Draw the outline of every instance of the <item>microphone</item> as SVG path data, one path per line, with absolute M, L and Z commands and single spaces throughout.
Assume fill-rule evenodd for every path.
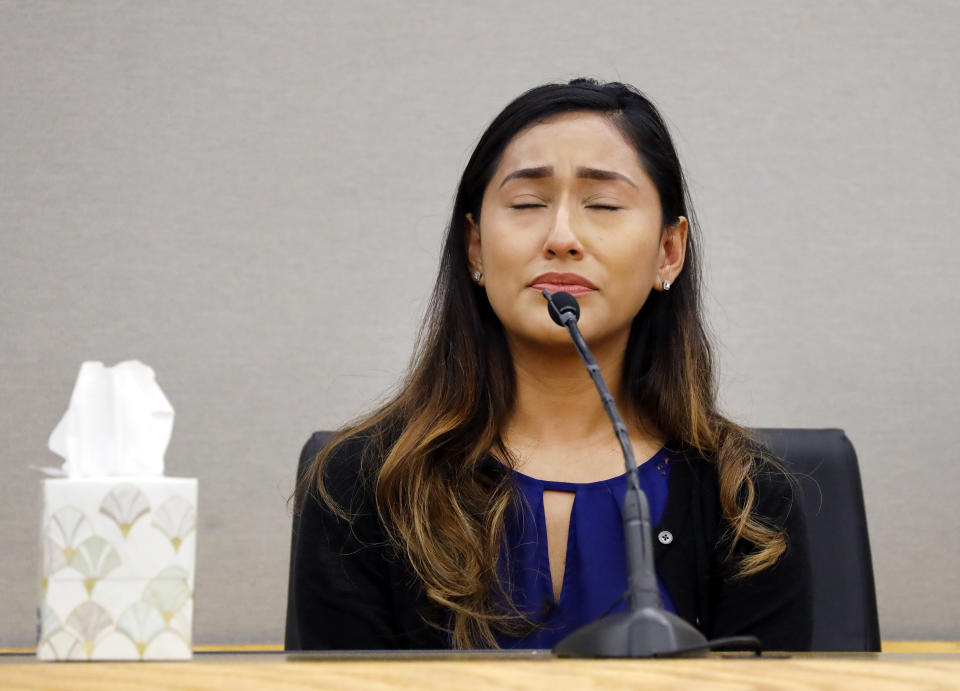
M 574 323 L 578 322 L 580 314 L 580 307 L 578 301 L 570 294 L 566 292 L 558 292 L 551 295 L 546 289 L 541 292 L 546 298 L 548 302 L 548 311 L 554 322 L 560 326 L 567 326 L 567 320 L 572 319 Z
M 567 657 L 660 657 L 677 655 L 708 654 L 707 640 L 698 630 L 683 619 L 665 610 L 660 597 L 655 573 L 648 499 L 639 484 L 637 467 L 628 433 L 598 366 L 579 330 L 580 305 L 570 293 L 543 290 L 542 294 L 547 300 L 549 313 L 554 322 L 566 328 L 597 389 L 606 412 L 612 423 L 624 457 L 627 479 L 627 490 L 623 507 L 623 522 L 628 573 L 628 611 L 605 616 L 572 632 L 554 647 L 554 654 Z

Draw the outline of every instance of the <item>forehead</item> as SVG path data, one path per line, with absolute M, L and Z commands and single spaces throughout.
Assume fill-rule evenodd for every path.
M 521 167 L 540 165 L 558 165 L 568 161 L 572 164 L 608 168 L 622 172 L 643 172 L 639 158 L 631 143 L 624 137 L 609 117 L 588 111 L 556 115 L 543 122 L 530 126 L 513 137 L 505 149 L 495 179 Z

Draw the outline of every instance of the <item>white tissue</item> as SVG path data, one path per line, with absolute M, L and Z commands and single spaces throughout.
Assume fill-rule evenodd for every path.
M 154 371 L 143 363 L 134 360 L 122 362 L 112 367 L 104 367 L 103 362 L 84 362 L 81 366 L 68 409 L 50 436 L 49 449 L 64 458 L 63 471 L 70 478 L 129 475 L 161 476 L 164 469 L 164 455 L 172 433 L 174 410 L 156 382 Z

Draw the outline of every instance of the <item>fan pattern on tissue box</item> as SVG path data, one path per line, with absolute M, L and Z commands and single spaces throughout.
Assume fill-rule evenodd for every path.
M 189 659 L 192 647 L 193 583 L 196 520 L 196 480 L 158 478 L 144 481 L 116 483 L 107 481 L 49 480 L 45 483 L 45 515 L 37 655 L 43 659 Z M 170 482 L 181 489 L 185 486 L 193 501 L 170 489 Z

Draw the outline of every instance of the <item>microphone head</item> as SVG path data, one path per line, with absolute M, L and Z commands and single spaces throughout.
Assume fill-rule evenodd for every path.
M 551 317 L 555 323 L 561 326 L 565 326 L 564 315 L 573 314 L 573 321 L 578 321 L 580 314 L 580 307 L 578 301 L 571 294 L 561 291 L 550 294 L 546 289 L 541 292 L 546 298 L 548 302 L 548 310 Z

